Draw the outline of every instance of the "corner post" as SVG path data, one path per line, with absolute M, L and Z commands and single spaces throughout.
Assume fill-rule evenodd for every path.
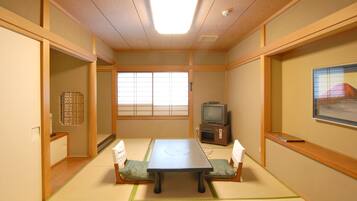
M 261 96 L 262 100 L 261 105 L 261 118 L 260 139 L 261 163 L 265 168 L 266 160 L 266 150 L 265 133 L 271 131 L 271 58 L 267 56 L 263 55 L 260 57 L 261 65 Z
M 46 39 L 42 39 L 41 44 L 41 80 L 41 156 L 42 178 L 42 200 L 47 200 L 51 194 L 51 189 L 50 180 L 51 176 L 50 159 L 50 42 Z M 44 29 L 49 30 L 50 23 L 49 14 L 49 0 L 41 0 L 41 25 Z
M 192 138 L 194 137 L 193 126 L 193 53 L 194 52 L 190 51 L 189 56 L 189 63 L 188 80 L 189 84 L 188 105 L 189 125 L 189 131 L 188 133 L 190 138 Z
M 116 134 L 117 137 L 117 113 L 118 109 L 117 104 L 117 71 L 115 66 L 113 66 L 112 69 L 112 93 L 111 91 L 112 97 L 112 134 Z
M 89 157 L 95 157 L 97 154 L 97 100 L 97 69 L 96 71 L 97 64 L 96 60 L 95 60 L 88 65 L 88 117 L 88 153 Z M 96 54 L 96 40 L 94 36 L 92 38 L 92 52 L 95 56 Z

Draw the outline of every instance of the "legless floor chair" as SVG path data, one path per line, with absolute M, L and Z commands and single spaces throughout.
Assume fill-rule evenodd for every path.
M 240 182 L 241 180 L 242 169 L 243 163 L 243 159 L 245 150 L 239 142 L 238 140 L 235 140 L 230 161 L 228 164 L 228 160 L 224 159 L 211 159 L 210 162 L 214 169 L 214 170 L 206 175 L 206 179 L 212 181 L 229 181 Z
M 145 161 L 127 160 L 127 156 L 125 148 L 124 142 L 122 139 L 112 150 L 115 171 L 116 181 L 117 184 L 140 184 L 149 183 L 153 182 L 153 178 L 152 175 L 147 172 L 147 166 L 149 164 Z

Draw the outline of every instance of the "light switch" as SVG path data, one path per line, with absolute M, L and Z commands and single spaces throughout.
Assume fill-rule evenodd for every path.
M 38 140 L 40 136 L 40 126 L 36 126 L 38 127 L 33 127 L 32 130 L 31 135 L 32 133 L 31 138 L 33 142 Z

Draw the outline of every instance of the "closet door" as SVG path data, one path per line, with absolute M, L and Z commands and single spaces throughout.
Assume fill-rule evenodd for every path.
M 34 40 L 19 34 L 0 27 L 0 121 L 0 200 L 23 201 L 41 201 L 41 148 L 40 125 L 41 120 L 40 101 L 40 42 Z

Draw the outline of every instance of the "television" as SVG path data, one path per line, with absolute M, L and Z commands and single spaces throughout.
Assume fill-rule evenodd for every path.
M 201 113 L 201 119 L 202 123 L 211 124 L 217 124 L 226 125 L 228 120 L 227 106 L 226 104 L 222 104 L 218 102 L 207 102 L 209 103 L 204 103 L 202 104 Z

